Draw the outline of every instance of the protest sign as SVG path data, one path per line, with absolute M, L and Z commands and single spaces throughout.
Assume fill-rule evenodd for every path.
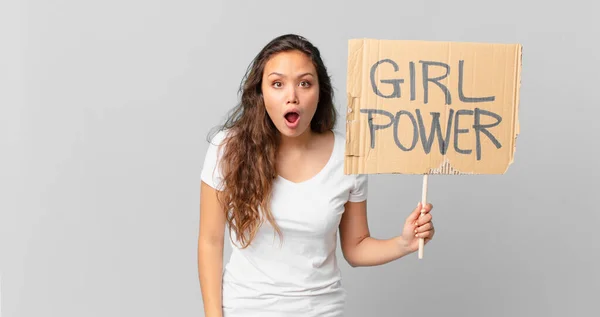
M 348 46 L 346 137 L 345 174 L 381 174 L 385 173 L 424 174 L 423 202 L 426 202 L 427 174 L 504 174 L 513 161 L 519 127 L 518 112 L 521 66 L 521 44 L 507 44 L 367 39 L 351 39 Z M 422 258 L 422 246 L 418 255 Z

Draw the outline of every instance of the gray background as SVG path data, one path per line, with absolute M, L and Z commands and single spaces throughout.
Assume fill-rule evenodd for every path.
M 600 221 L 594 197 L 598 190 L 598 143 L 596 125 L 598 115 L 599 29 L 597 2 L 591 1 L 431 1 L 238 1 L 177 1 L 155 0 L 83 1 L 1 1 L 0 6 L 0 209 L 0 266 L 2 317 L 159 316 L 203 316 L 196 261 L 200 171 L 207 145 L 204 137 L 236 102 L 238 85 L 251 58 L 273 37 L 288 32 L 303 34 L 319 47 L 332 74 L 338 110 L 344 114 L 347 39 L 364 37 L 514 43 L 524 44 L 520 119 L 522 130 L 518 140 L 515 164 L 502 176 L 430 176 L 429 199 L 435 206 L 436 239 L 425 248 L 425 259 L 418 261 L 416 254 L 384 266 L 352 269 L 342 260 L 344 283 L 349 292 L 347 316 L 598 316 L 600 254 L 595 233 Z M 421 197 L 421 176 L 379 175 L 370 177 L 369 223 L 373 236 L 384 238 L 399 234 L 405 217 Z M 343 131 L 343 118 L 337 128 Z

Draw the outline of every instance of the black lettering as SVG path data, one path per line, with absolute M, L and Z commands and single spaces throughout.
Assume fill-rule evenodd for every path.
M 486 102 L 493 101 L 495 100 L 495 96 L 483 97 L 465 97 L 463 91 L 463 74 L 464 60 L 460 60 L 459 63 L 459 72 L 458 87 L 459 99 L 463 102 Z
M 394 124 L 394 139 L 396 144 L 401 150 L 406 151 L 410 151 L 415 148 L 418 140 L 418 136 L 417 125 L 416 121 L 413 115 L 409 111 L 401 110 L 396 113 Z M 403 114 L 407 115 L 411 121 L 413 128 L 413 139 L 410 147 L 406 148 L 400 141 L 398 135 L 398 129 L 400 118 Z
M 372 88 L 375 94 L 381 97 L 386 98 L 401 98 L 400 84 L 405 81 L 402 79 L 387 79 L 381 80 L 381 83 L 392 84 L 393 88 L 393 92 L 389 95 L 385 95 L 380 92 L 375 81 L 375 74 L 378 66 L 383 63 L 387 63 L 392 64 L 395 72 L 398 72 L 399 68 L 397 64 L 393 60 L 389 59 L 385 59 L 379 61 L 372 66 L 370 72 L 370 77 Z
M 455 116 L 454 129 L 454 148 L 457 153 L 465 154 L 469 154 L 473 151 L 470 149 L 464 150 L 459 148 L 458 143 L 458 138 L 460 133 L 468 133 L 470 129 L 459 129 L 459 119 L 460 115 L 473 115 L 473 110 L 466 110 L 462 109 L 457 111 Z
M 485 134 L 498 150 L 502 146 L 498 140 L 489 130 L 502 122 L 502 117 L 496 113 L 478 108 L 473 109 L 475 110 L 462 109 L 456 111 L 453 109 L 449 109 L 445 134 L 443 135 L 440 122 L 441 112 L 430 112 L 431 118 L 431 126 L 429 132 L 426 131 L 423 117 L 419 108 L 415 110 L 416 117 L 410 112 L 406 110 L 400 110 L 395 115 L 383 109 L 361 109 L 360 112 L 368 115 L 367 121 L 370 133 L 370 143 L 371 149 L 375 148 L 375 137 L 376 131 L 386 129 L 393 125 L 394 141 L 397 147 L 403 151 L 412 151 L 420 139 L 425 153 L 430 154 L 435 139 L 437 139 L 440 152 L 443 156 L 447 153 L 449 146 L 452 132 L 454 132 L 453 142 L 454 149 L 457 153 L 464 154 L 471 154 L 473 149 L 461 149 L 459 145 L 459 138 L 460 134 L 468 133 L 470 129 L 460 129 L 460 117 L 466 115 L 474 115 L 473 128 L 475 132 L 476 148 L 476 160 L 481 160 L 482 152 L 481 137 L 481 133 Z M 412 141 L 408 147 L 403 144 L 400 139 L 399 129 L 408 134 L 409 128 L 400 129 L 400 120 L 403 115 L 406 115 L 412 124 Z M 389 122 L 382 124 L 377 124 L 373 122 L 375 115 L 381 115 L 389 119 Z M 482 116 L 486 116 L 494 118 L 495 122 L 486 124 L 482 124 Z
M 495 113 L 478 108 L 475 108 L 474 115 L 474 123 L 473 127 L 475 131 L 476 141 L 476 152 L 477 160 L 481 160 L 481 147 L 480 132 L 485 134 L 491 141 L 495 145 L 497 149 L 501 148 L 499 141 L 486 129 L 499 125 L 502 120 L 501 116 Z M 497 121 L 493 123 L 484 125 L 481 124 L 481 115 L 486 115 L 495 118 Z
M 449 75 L 450 71 L 450 67 L 446 64 L 441 62 L 427 61 L 418 61 L 423 64 L 422 66 L 423 76 L 424 98 L 424 103 L 427 104 L 428 102 L 428 82 L 432 82 L 438 86 L 444 93 L 445 97 L 445 104 L 451 104 L 451 96 L 449 91 L 447 87 L 439 82 L 441 80 L 445 78 Z M 430 65 L 443 67 L 446 69 L 446 73 L 441 76 L 433 78 L 429 78 L 428 69 Z
M 434 140 L 434 134 L 437 136 L 439 145 L 440 153 L 445 155 L 447 150 L 450 136 L 453 118 L 454 110 L 450 108 L 447 124 L 446 135 L 442 140 L 442 135 L 441 128 L 439 120 L 440 114 L 439 112 L 430 112 L 432 119 L 430 133 L 428 137 L 426 134 L 425 129 L 423 121 L 420 110 L 416 109 L 416 113 L 419 127 L 421 140 L 425 152 L 427 155 L 430 151 Z
M 374 148 L 375 144 L 375 131 L 387 128 L 391 126 L 395 117 L 390 112 L 380 109 L 361 109 L 360 112 L 368 114 L 368 124 L 370 132 L 371 142 L 371 148 Z M 390 119 L 389 123 L 384 125 L 374 124 L 373 121 L 373 114 L 379 114 L 384 115 Z

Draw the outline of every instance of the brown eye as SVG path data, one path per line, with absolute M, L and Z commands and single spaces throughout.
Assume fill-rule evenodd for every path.
M 274 87 L 279 88 L 280 88 L 282 84 L 279 82 L 274 82 L 273 85 Z
M 299 84 L 303 87 L 310 87 L 311 83 L 310 85 L 310 82 L 306 81 L 304 81 Z

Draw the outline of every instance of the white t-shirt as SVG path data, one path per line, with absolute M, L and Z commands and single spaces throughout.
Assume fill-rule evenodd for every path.
M 250 246 L 245 249 L 238 248 L 237 242 L 230 240 L 233 250 L 229 260 L 224 267 L 223 278 L 223 307 L 224 317 L 253 316 L 268 317 L 281 316 L 324 317 L 343 316 L 346 294 L 340 282 L 341 277 L 336 258 L 337 232 L 346 201 L 358 202 L 367 199 L 368 175 L 343 175 L 345 143 L 345 135 L 335 131 L 334 148 L 330 159 L 319 173 L 310 179 L 300 183 L 291 182 L 279 176 L 275 179 L 271 204 L 272 213 L 283 234 L 281 241 L 268 221 L 264 222 Z M 213 138 L 206 155 L 201 175 L 201 180 L 216 189 L 221 188 L 221 175 L 217 164 L 221 153 L 216 149 L 226 135 L 222 130 Z

